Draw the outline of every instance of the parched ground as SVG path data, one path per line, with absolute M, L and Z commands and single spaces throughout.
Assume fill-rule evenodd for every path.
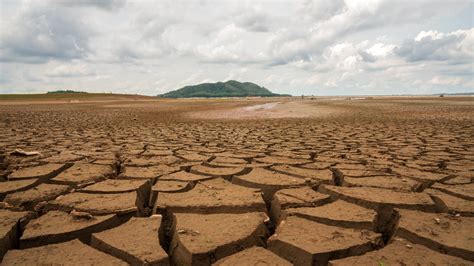
M 155 99 L 132 96 L 78 99 L 57 99 L 0 99 L 0 257 L 3 265 L 18 264 L 45 264 L 234 265 L 430 265 L 473 265 L 474 259 L 474 97 L 458 97 L 302 98 L 182 100 Z M 40 152 L 26 157 L 15 150 Z

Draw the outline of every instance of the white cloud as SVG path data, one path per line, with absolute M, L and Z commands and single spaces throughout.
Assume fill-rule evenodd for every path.
M 94 75 L 95 73 L 89 69 L 87 65 L 83 64 L 62 64 L 46 71 L 46 75 L 52 77 L 74 77 L 87 76 Z
M 16 61 L 36 63 L 43 63 L 51 59 L 67 60 L 79 58 L 83 57 L 89 50 L 88 41 L 90 33 L 83 25 L 81 21 L 81 16 L 77 16 L 73 10 L 57 8 L 54 6 L 50 7 L 47 3 L 35 2 L 30 2 L 23 6 L 12 16 L 5 19 L 0 24 L 0 59 L 3 61 Z
M 364 51 L 371 55 L 375 57 L 386 57 L 391 54 L 396 46 L 392 44 L 387 44 L 387 45 L 383 43 L 375 43 L 374 45 Z
M 459 30 L 447 33 L 440 32 L 432 30 L 430 31 L 422 31 L 416 36 L 414 40 L 405 41 L 396 51 L 398 55 L 404 57 L 409 61 L 435 60 L 436 61 L 451 61 L 454 63 L 467 62 L 465 61 L 472 62 L 474 59 L 474 28 L 466 30 Z
M 415 37 L 415 41 L 419 42 L 423 40 L 425 38 L 429 38 L 433 40 L 438 40 L 443 38 L 444 36 L 444 34 L 436 31 L 422 31 Z
M 429 84 L 438 85 L 450 85 L 454 86 L 459 85 L 464 81 L 459 77 L 453 77 L 449 78 L 437 76 L 436 76 L 429 80 Z
M 195 51 L 197 55 L 201 57 L 207 61 L 238 61 L 243 58 L 244 52 L 244 43 L 243 39 L 246 32 L 242 29 L 234 25 L 236 24 L 231 23 L 212 36 L 212 41 L 205 43 L 201 45 L 197 46 Z

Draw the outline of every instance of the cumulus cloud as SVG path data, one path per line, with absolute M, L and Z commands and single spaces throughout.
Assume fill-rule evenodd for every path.
M 446 61 L 450 61 L 454 63 L 471 62 L 474 60 L 474 28 L 466 30 L 459 30 L 447 33 L 439 32 L 434 30 L 428 31 L 421 31 L 413 40 L 405 41 L 401 46 L 396 49 L 396 53 L 401 56 L 412 62 L 425 60 Z
M 212 41 L 203 44 L 196 47 L 196 54 L 210 61 L 236 61 L 243 57 L 244 47 L 243 35 L 246 33 L 242 28 L 236 27 L 233 23 L 226 26 L 221 30 L 212 36 Z
M 271 41 L 271 55 L 276 64 L 284 64 L 302 59 L 306 60 L 312 57 L 312 55 L 321 53 L 326 47 L 335 43 L 340 39 L 352 34 L 389 26 L 409 24 L 423 19 L 428 15 L 435 15 L 443 12 L 446 7 L 452 8 L 462 6 L 462 1 L 456 1 L 452 3 L 442 2 L 433 3 L 428 0 L 406 1 L 387 1 L 377 0 L 355 1 L 331 1 L 320 0 L 316 1 L 306 1 L 302 3 L 299 10 L 303 16 L 295 15 L 295 21 L 288 21 L 289 28 L 284 28 L 276 32 Z M 300 25 L 302 20 L 304 24 Z
M 46 4 L 33 2 L 24 6 L 13 16 L 1 23 L 0 30 L 0 60 L 5 61 L 15 61 L 35 63 L 43 63 L 51 59 L 65 60 L 69 60 L 83 57 L 89 50 L 88 41 L 90 33 L 83 25 L 80 19 L 76 18 L 75 13 L 70 10 L 59 10 L 54 6 L 51 7 Z
M 345 1 L 343 0 L 325 0 L 317 1 L 307 0 L 302 3 L 301 8 L 307 19 L 312 20 L 316 19 L 319 20 L 326 20 L 331 18 L 334 16 L 339 14 L 343 12 L 346 6 Z

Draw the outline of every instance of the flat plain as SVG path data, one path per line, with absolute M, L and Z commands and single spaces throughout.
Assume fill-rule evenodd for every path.
M 474 97 L 342 97 L 222 99 L 159 99 L 150 97 L 102 95 L 86 97 L 71 95 L 62 97 L 0 97 L 0 257 L 3 265 L 38 264 L 233 265 L 443 265 L 473 265 L 474 259 Z

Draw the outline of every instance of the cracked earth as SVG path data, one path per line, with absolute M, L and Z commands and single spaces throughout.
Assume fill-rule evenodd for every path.
M 295 100 L 240 100 L 230 101 L 210 100 L 102 101 L 74 103 L 0 103 L 0 256 L 3 265 L 62 264 L 91 265 L 127 264 L 140 265 L 293 265 L 473 265 L 474 259 L 474 98 L 434 98 L 387 98 L 356 100 L 339 99 Z M 12 152 L 18 149 L 39 152 L 28 156 Z

